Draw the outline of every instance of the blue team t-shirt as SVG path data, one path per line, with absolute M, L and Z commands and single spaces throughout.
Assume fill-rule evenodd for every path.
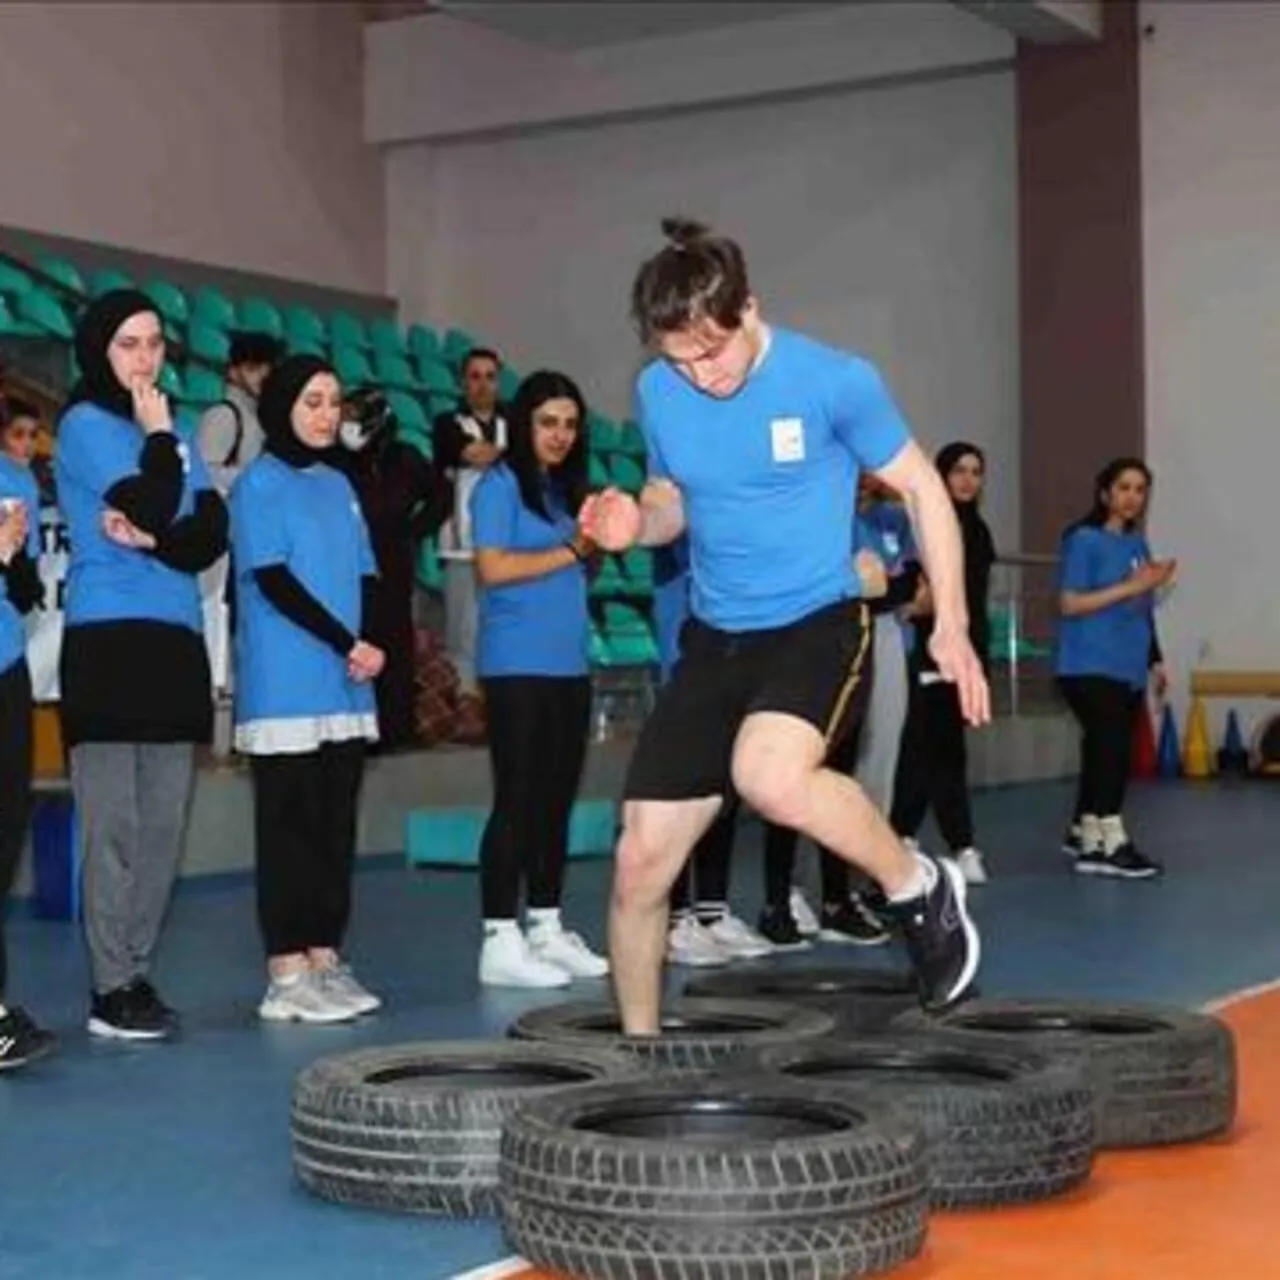
M 66 625 L 129 620 L 157 621 L 203 631 L 203 615 L 197 576 L 170 568 L 148 552 L 120 546 L 106 536 L 100 523 L 107 506 L 105 495 L 117 482 L 139 473 L 139 459 L 147 437 L 138 425 L 87 401 L 72 406 L 60 423 L 55 454 L 55 475 L 59 506 L 66 521 L 70 550 L 65 599 Z M 213 486 L 191 430 L 179 425 L 175 430 L 184 473 L 178 518 L 193 512 L 195 494 Z
M 883 561 L 887 575 L 892 578 L 902 573 L 908 561 L 916 558 L 914 540 L 909 517 L 905 509 L 896 503 L 880 501 L 857 513 L 854 522 L 854 550 L 869 549 Z
M 1062 676 L 1105 676 L 1141 690 L 1147 684 L 1153 632 L 1153 596 L 1149 592 L 1086 615 L 1060 618 L 1057 651 L 1057 673 Z M 1069 531 L 1063 541 L 1059 576 L 1061 591 L 1088 592 L 1111 587 L 1131 577 L 1135 569 L 1152 558 L 1145 539 L 1139 532 L 1115 533 L 1098 526 L 1081 525 Z
M 512 676 L 581 677 L 588 673 L 589 624 L 585 567 L 577 562 L 535 579 L 479 588 L 476 672 L 482 678 Z M 575 519 L 551 493 L 546 494 L 550 521 L 525 507 L 514 473 L 502 463 L 489 468 L 476 486 L 471 497 L 473 540 L 476 550 L 535 552 L 562 546 L 575 532 Z
M 31 470 L 7 457 L 0 456 L 0 500 L 17 499 L 25 504 L 28 521 L 27 554 L 38 563 L 41 549 L 38 487 Z M 8 597 L 6 578 L 0 574 L 0 673 L 8 672 L 15 663 L 26 656 L 26 633 L 23 618 Z
M 237 479 L 230 496 L 232 562 L 236 575 L 235 683 L 237 743 L 244 751 L 265 754 L 312 750 L 325 741 L 376 737 L 375 697 L 372 682 L 357 683 L 348 676 L 345 657 L 282 614 L 263 595 L 253 575 L 256 569 L 284 565 L 307 591 L 353 635 L 361 633 L 362 578 L 377 572 L 366 526 L 354 489 L 342 473 L 322 463 L 298 469 L 267 453 L 254 461 Z
M 664 359 L 649 363 L 637 382 L 637 414 L 646 442 L 650 475 L 672 479 L 683 493 L 690 546 L 692 613 L 706 624 L 732 633 L 783 626 L 858 592 L 850 554 L 849 522 L 860 466 L 876 470 L 891 461 L 909 441 L 909 432 L 878 372 L 867 360 L 843 353 L 791 331 L 774 328 L 763 359 L 735 395 L 721 400 L 699 391 Z

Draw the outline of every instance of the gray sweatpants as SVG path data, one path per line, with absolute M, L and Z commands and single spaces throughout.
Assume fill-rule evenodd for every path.
M 70 750 L 70 771 L 81 845 L 85 923 L 94 990 L 103 994 L 146 976 L 164 919 L 181 856 L 194 770 L 194 748 L 189 744 L 81 743 Z
M 475 665 L 478 622 L 477 615 L 477 587 L 473 562 L 466 560 L 443 560 L 444 577 L 445 647 L 447 655 L 457 671 L 464 690 L 475 692 L 477 688 Z
M 872 684 L 861 730 L 854 776 L 878 810 L 887 817 L 891 809 L 900 746 L 908 706 L 908 682 L 905 645 L 901 628 L 892 614 L 874 617 Z M 811 901 L 821 901 L 820 860 L 812 849 L 798 861 L 795 880 Z

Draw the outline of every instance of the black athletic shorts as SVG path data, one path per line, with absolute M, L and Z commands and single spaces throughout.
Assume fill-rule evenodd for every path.
M 691 618 L 680 635 L 680 659 L 642 730 L 625 780 L 624 799 L 679 800 L 729 795 L 732 749 L 742 722 L 753 712 L 790 714 L 816 727 L 832 750 L 862 722 L 872 677 L 872 627 L 867 606 L 860 600 L 846 600 L 818 611 L 782 628 L 736 634 L 719 631 Z

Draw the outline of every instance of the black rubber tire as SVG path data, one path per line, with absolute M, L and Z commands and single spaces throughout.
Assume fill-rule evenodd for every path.
M 803 1089 L 777 1077 L 690 1074 L 652 1076 L 639 1085 L 589 1087 L 521 1109 L 504 1129 L 500 1170 L 503 1226 L 510 1246 L 533 1265 L 589 1280 L 845 1280 L 903 1264 L 921 1250 L 926 1232 L 927 1201 L 923 1138 L 907 1115 L 852 1090 Z M 737 1135 L 732 1127 L 692 1137 L 690 1108 L 714 1106 L 797 1113 L 804 1133 Z M 649 1136 L 600 1128 L 600 1118 L 636 1116 L 654 1108 L 676 1110 L 667 1128 Z
M 683 988 L 685 996 L 722 999 L 733 998 L 782 1001 L 819 1009 L 835 1017 L 839 1033 L 881 1032 L 900 1013 L 919 1006 L 918 983 L 913 970 L 905 968 L 880 968 L 852 965 L 848 966 L 741 969 L 694 978 Z
M 752 1057 L 751 1066 L 818 1089 L 848 1088 L 879 1097 L 906 1110 L 922 1128 L 926 1143 L 931 1205 L 935 1208 L 994 1206 L 1041 1200 L 1073 1188 L 1089 1178 L 1095 1147 L 1095 1102 L 1081 1062 L 1053 1058 L 1020 1045 L 992 1042 L 988 1037 L 900 1032 L 847 1040 L 828 1040 L 767 1049 Z
M 726 1062 L 743 1053 L 771 1045 L 819 1037 L 833 1032 L 835 1019 L 818 1010 L 778 1002 L 678 999 L 663 1006 L 663 1032 L 655 1037 L 631 1037 L 621 1034 L 615 1005 L 602 1002 L 572 1002 L 533 1010 L 519 1017 L 509 1028 L 508 1035 L 520 1039 L 627 1050 L 651 1068 L 687 1071 L 706 1070 Z
M 1097 1140 L 1100 1147 L 1121 1148 L 1166 1145 L 1203 1139 L 1227 1132 L 1234 1122 L 1237 1105 L 1236 1043 L 1228 1026 L 1212 1016 L 1157 1005 L 1053 1000 L 1025 1001 L 987 999 L 970 1002 L 941 1015 L 903 1014 L 894 1025 L 907 1029 L 927 1027 L 958 1030 L 1084 1062 L 1097 1107 Z
M 633 1078 L 643 1073 L 632 1057 L 603 1050 L 505 1041 L 417 1043 L 371 1049 L 320 1059 L 301 1072 L 294 1083 L 291 1115 L 293 1161 L 296 1178 L 311 1194 L 339 1203 L 415 1213 L 472 1216 L 497 1213 L 498 1148 L 503 1122 L 520 1103 L 600 1081 Z M 533 1074 L 529 1081 L 496 1079 L 478 1089 L 457 1083 L 457 1074 L 480 1075 L 497 1071 Z M 394 1078 L 405 1072 L 428 1072 L 426 1082 Z M 450 1073 L 439 1080 L 430 1082 L 430 1073 Z

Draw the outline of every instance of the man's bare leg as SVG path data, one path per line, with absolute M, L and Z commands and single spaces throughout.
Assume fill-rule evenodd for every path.
M 679 871 L 689 858 L 696 843 L 713 822 L 722 805 L 719 796 L 685 801 L 629 801 L 624 805 L 623 830 L 617 850 L 609 923 L 609 944 L 612 979 L 624 1033 L 631 1035 L 656 1035 L 660 1028 L 661 983 L 669 923 L 669 893 Z

